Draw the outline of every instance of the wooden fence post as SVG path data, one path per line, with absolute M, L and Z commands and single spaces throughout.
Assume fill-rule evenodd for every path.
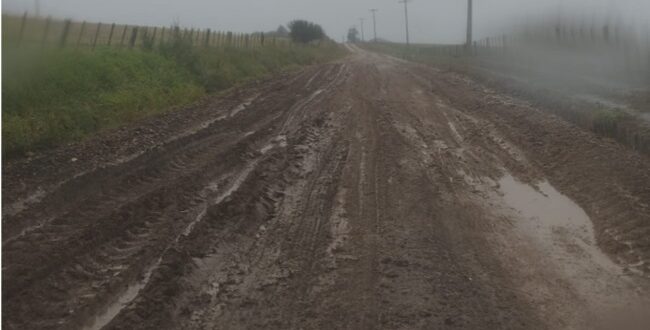
M 159 43 L 161 46 L 164 42 L 165 35 L 166 29 L 164 26 L 161 31 L 160 41 Z
M 118 46 L 123 47 L 124 42 L 128 27 L 128 25 L 124 25 L 124 28 L 121 36 L 120 45 Z
M 27 12 L 25 11 L 21 21 L 21 24 L 18 38 L 17 43 L 19 45 L 21 44 L 26 26 L 27 16 Z
M 80 30 L 75 47 L 76 48 L 77 48 L 81 45 L 80 44 L 85 28 L 86 23 L 84 20 L 81 25 Z
M 46 20 L 44 31 L 41 43 L 41 46 L 44 47 L 46 42 L 47 42 L 47 38 L 49 33 L 49 30 L 51 22 L 51 18 L 49 15 Z
M 137 37 L 139 27 L 138 26 L 134 26 L 132 32 L 131 37 L 129 43 L 129 48 L 132 49 L 135 45 Z
M 157 27 L 154 27 L 153 33 L 152 36 L 151 43 L 152 47 L 155 47 L 155 42 L 157 34 Z
M 206 48 L 210 46 L 210 43 L 211 29 L 207 29 L 206 34 L 204 40 L 204 47 L 206 47 Z
M 143 30 L 141 34 L 143 36 L 140 38 L 142 41 L 142 45 L 140 45 L 144 48 L 147 48 L 149 41 L 149 28 L 147 27 L 142 27 Z
M 66 19 L 64 23 L 64 25 L 60 41 L 59 45 L 62 49 L 65 46 L 66 42 L 68 36 L 71 23 L 71 21 L 70 19 Z
M 97 24 L 97 26 L 94 37 L 92 46 L 92 50 L 94 50 L 96 46 L 97 41 L 100 31 L 102 23 L 101 22 Z
M 109 34 L 107 45 L 110 46 L 111 44 L 114 31 L 116 23 L 112 23 L 111 28 Z

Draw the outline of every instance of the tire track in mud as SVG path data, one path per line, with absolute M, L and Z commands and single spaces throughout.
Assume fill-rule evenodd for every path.
M 51 262 L 51 266 L 42 270 L 42 276 L 48 276 L 46 284 L 57 285 L 63 290 L 68 285 L 72 286 L 67 291 L 80 286 L 80 280 L 68 273 L 77 271 L 83 273 L 100 273 L 100 280 L 106 276 L 116 277 L 116 274 L 103 274 L 108 263 L 119 267 L 121 259 L 128 262 L 127 266 L 137 267 L 133 270 L 138 273 L 137 266 L 143 260 L 132 256 L 146 250 L 160 251 L 149 241 L 154 237 L 172 237 L 174 232 L 182 231 L 182 224 L 187 221 L 182 215 L 183 211 L 191 208 L 198 201 L 194 200 L 197 192 L 192 190 L 197 183 L 207 181 L 206 173 L 201 170 L 192 175 L 177 178 L 184 183 L 174 188 L 179 190 L 181 194 L 174 194 L 166 187 L 161 188 L 144 198 L 138 199 L 126 206 L 117 216 L 122 218 L 123 227 L 116 227 L 116 223 L 109 223 L 111 219 L 99 219 L 100 225 L 85 232 L 84 237 L 90 236 L 92 240 L 85 245 L 79 243 L 73 239 L 69 244 L 75 244 L 77 250 L 72 250 L 64 245 L 59 247 L 68 257 L 73 259 L 62 264 L 55 259 Z M 81 249 L 91 245 L 95 248 L 87 258 Z M 174 226 L 166 230 L 167 234 L 159 232 L 158 226 Z M 53 267 L 60 270 L 60 276 L 53 275 Z M 120 247 L 129 247 L 126 254 L 119 251 Z M 63 267 L 72 260 L 77 260 L 69 267 Z M 90 292 L 97 291 L 92 285 L 88 285 Z M 229 156 L 227 152 L 223 156 L 237 158 L 236 153 Z M 142 259 L 146 260 L 154 257 L 145 254 Z M 214 167 L 215 170 L 228 171 L 224 168 Z M 42 289 L 37 286 L 32 290 L 37 292 Z M 241 145 L 234 152 L 243 151 Z M 175 209 L 166 205 L 178 205 Z M 104 239 L 111 239 L 105 243 L 101 244 Z M 136 221 L 125 222 L 126 219 L 132 219 Z M 10 255 L 11 251 L 7 251 L 4 256 Z M 37 277 L 27 280 L 38 281 Z M 137 210 L 144 206 L 144 212 Z M 31 290 L 28 286 L 22 290 Z M 46 302 L 51 308 L 52 302 Z M 170 218 L 165 214 L 173 214 Z M 13 274 L 5 270 L 5 274 Z M 53 251 L 43 251 L 48 254 Z M 58 254 L 64 259 L 64 254 Z M 174 214 L 181 214 L 180 218 Z M 33 258 L 26 261 L 33 262 Z M 163 240 L 159 244 L 165 244 Z M 133 236 L 130 231 L 134 231 Z
M 303 102 L 301 103 L 300 103 L 296 106 L 292 107 L 289 111 L 289 115 L 287 117 L 295 116 L 297 111 L 301 110 L 304 106 L 308 104 L 308 102 Z M 285 120 L 285 124 L 282 125 L 283 128 L 279 130 L 282 133 L 287 133 L 287 127 L 286 123 L 289 119 Z M 285 137 L 285 135 L 283 135 L 285 142 L 286 140 L 291 141 L 291 137 Z M 332 81 L 335 82 L 337 78 L 336 76 Z M 333 85 L 332 84 L 331 82 L 328 86 L 329 86 Z M 312 97 L 311 96 L 310 100 L 314 98 Z
M 380 212 L 379 197 L 380 193 L 378 182 L 380 176 L 378 169 L 381 160 L 381 149 L 378 145 L 380 137 L 377 125 L 378 117 L 372 113 L 371 101 L 365 100 L 363 106 L 368 116 L 365 121 L 369 127 L 365 137 L 370 141 L 364 141 L 361 150 L 362 155 L 359 170 L 359 221 L 366 221 L 368 254 L 365 260 L 366 275 L 367 279 L 363 294 L 366 308 L 361 325 L 362 329 L 372 329 L 377 328 L 380 322 L 379 301 L 377 294 L 378 275 L 378 248 L 380 237 Z
M 306 129 L 299 129 L 297 134 L 302 137 L 297 140 L 291 136 L 287 136 L 287 141 L 290 152 L 285 156 L 279 156 L 275 151 L 271 150 L 267 159 L 261 161 L 257 168 L 250 177 L 251 179 L 244 182 L 241 187 L 241 191 L 235 192 L 232 200 L 226 202 L 222 205 L 210 210 L 211 218 L 214 222 L 214 215 L 223 213 L 230 214 L 229 209 L 241 209 L 247 204 L 251 203 L 257 206 L 257 201 L 266 199 L 269 195 L 265 188 L 253 188 L 261 176 L 265 177 L 263 187 L 274 187 L 272 191 L 279 192 L 293 181 L 300 180 L 301 175 L 300 162 L 305 161 L 310 147 L 306 150 L 303 145 L 309 146 L 317 142 L 315 136 L 323 138 L 323 134 L 315 134 L 312 128 Z M 273 218 L 278 211 L 272 211 L 279 206 L 273 206 L 281 201 L 283 196 L 271 198 L 271 204 L 266 204 L 263 212 L 265 215 L 261 218 L 254 216 L 256 212 L 252 209 L 253 215 L 250 216 L 259 220 L 245 223 L 231 223 L 227 224 L 222 228 L 217 228 L 216 232 L 208 233 L 204 230 L 194 230 L 205 235 L 189 237 L 188 240 L 182 240 L 181 247 L 186 243 L 190 245 L 185 248 L 191 251 L 213 251 L 203 258 L 209 260 L 213 257 L 209 255 L 218 255 L 214 258 L 227 258 L 216 264 L 212 261 L 200 262 L 198 264 L 214 264 L 218 266 L 221 263 L 231 264 L 234 260 L 238 269 L 245 266 L 252 270 L 259 261 L 250 260 L 251 255 L 261 254 L 261 250 L 255 251 L 260 248 L 266 249 L 266 246 L 256 247 L 255 240 L 250 238 L 255 232 L 254 228 L 260 228 L 260 223 L 271 226 L 272 221 L 269 217 Z M 223 305 L 220 309 L 216 308 L 226 314 L 229 310 L 228 304 L 236 303 L 240 299 L 239 309 L 230 311 L 241 313 L 242 303 L 247 306 L 249 301 L 255 297 L 254 292 L 252 297 L 247 297 L 246 294 L 251 294 L 245 286 L 242 280 L 235 282 L 230 282 L 229 278 L 246 278 L 253 271 L 249 270 L 242 274 L 238 272 L 225 274 L 226 279 L 221 284 L 216 286 L 219 288 L 212 299 L 223 300 L 218 303 Z M 232 240 L 231 236 L 240 238 L 239 246 L 236 250 L 242 251 L 228 257 L 224 256 L 219 257 L 220 254 L 219 249 L 224 247 L 224 243 Z M 215 318 L 220 322 L 214 321 L 213 325 L 220 324 L 229 324 L 229 319 L 227 315 L 212 315 L 194 316 L 199 318 L 183 325 L 184 328 L 191 327 L 202 319 L 206 322 Z M 200 298 L 202 293 L 200 289 L 192 290 L 193 282 L 200 287 L 200 281 L 192 281 L 183 290 L 185 296 L 188 292 L 192 292 Z M 222 290 L 221 286 L 230 287 L 231 296 L 241 290 L 240 294 L 233 297 L 225 296 L 220 296 Z M 146 299 L 142 302 L 138 303 L 132 308 L 139 309 L 148 309 Z M 242 214 L 233 214 L 233 219 L 228 220 L 230 221 L 248 217 L 249 211 Z M 315 119 L 316 125 L 330 126 L 326 121 Z M 183 323 L 184 316 L 180 315 L 176 316 L 175 324 Z M 200 248 L 194 247 L 189 243 L 189 238 L 193 242 L 199 241 Z M 188 272 L 196 274 L 206 272 L 196 270 L 193 266 L 187 266 L 193 269 Z M 115 321 L 118 327 L 123 322 L 132 323 L 123 319 L 121 322 L 119 318 Z M 170 297 L 171 300 L 186 299 L 199 299 L 195 298 Z M 270 232 L 274 230 L 272 227 L 266 227 L 263 232 Z M 152 283 L 151 288 L 169 284 L 156 284 Z M 330 165 L 335 163 L 334 162 L 320 162 L 318 163 Z M 196 226 L 207 226 L 207 223 L 202 222 Z M 312 182 L 323 178 L 319 175 L 316 175 L 316 180 L 312 180 Z M 230 318 L 230 323 L 240 318 Z M 201 326 L 196 326 L 198 329 L 209 325 L 204 324 Z M 320 152 L 312 152 L 312 155 L 320 155 Z M 305 230 L 308 236 L 310 230 Z M 244 286 L 238 289 L 238 284 Z M 187 275 L 191 279 L 193 275 Z M 145 296 L 149 296 L 145 290 Z M 225 216 L 227 219 L 231 216 Z M 238 226 L 244 226 L 238 229 Z M 277 169 L 269 170 L 276 167 Z M 128 319 L 127 315 L 124 319 Z
M 100 186 L 99 195 L 92 196 L 81 204 L 81 209 L 72 209 L 44 221 L 40 227 L 26 231 L 3 242 L 3 257 L 6 263 L 3 269 L 3 301 L 13 301 L 7 310 L 11 316 L 3 319 L 3 326 L 12 327 L 32 322 L 30 315 L 47 310 L 54 314 L 52 319 L 43 318 L 38 321 L 41 327 L 62 327 L 69 322 L 77 325 L 108 301 L 127 284 L 134 281 L 157 256 L 169 248 L 164 248 L 184 227 L 193 216 L 189 211 L 206 202 L 201 182 L 208 182 L 237 166 L 237 161 L 250 145 L 260 144 L 271 129 L 278 124 L 283 110 L 304 92 L 298 92 L 294 98 L 286 98 L 280 89 L 276 95 L 265 95 L 257 102 L 245 101 L 242 107 L 234 108 L 230 115 L 237 115 L 238 125 L 232 125 L 232 120 L 221 118 L 167 144 L 158 152 L 144 154 L 109 170 L 113 173 L 92 173 L 100 182 L 92 177 L 88 179 L 95 187 Z M 39 215 L 41 211 L 28 209 L 22 212 L 26 216 Z M 109 174 L 120 174 L 121 179 L 115 180 Z M 48 294 L 57 289 L 58 295 Z M 28 245 L 32 251 L 25 251 Z
M 290 119 L 287 119 L 281 130 L 282 133 L 295 132 L 300 135 L 305 137 L 300 139 L 305 139 L 306 141 L 303 145 L 312 145 L 320 140 L 322 144 L 323 137 L 322 135 L 313 131 L 315 130 L 310 128 L 304 129 L 300 129 L 296 132 L 295 129 L 286 129 L 291 127 L 285 123 L 290 122 Z M 291 116 L 296 116 L 300 115 L 305 116 L 299 113 L 303 108 L 309 104 L 309 102 L 303 102 L 295 106 L 289 111 Z M 324 90 L 327 92 L 333 87 L 328 86 L 333 86 L 337 84 L 337 81 L 345 77 L 341 78 L 341 73 L 343 68 L 341 68 L 331 81 Z M 321 118 L 315 118 L 314 122 L 316 126 L 320 126 L 324 125 L 330 127 L 329 120 Z M 332 160 L 327 157 L 316 162 L 318 163 L 331 165 L 335 163 L 328 162 Z M 287 135 L 285 139 L 289 145 L 295 142 L 291 135 Z M 227 233 L 231 227 L 230 226 L 227 228 L 225 228 L 223 232 L 218 233 L 219 236 L 224 235 L 228 235 Z M 329 185 L 323 182 L 322 181 L 322 176 L 317 176 L 318 179 L 311 182 L 321 181 L 320 183 L 324 183 L 323 186 L 326 187 Z M 322 156 L 322 152 L 312 152 L 311 155 L 318 157 Z M 301 150 L 297 150 L 298 154 L 303 154 L 307 151 Z M 287 184 L 282 182 L 277 184 L 281 186 Z M 241 245 L 246 245 L 245 241 L 242 239 Z M 307 99 L 309 101 L 313 100 L 313 96 Z M 335 150 L 338 148 L 331 148 L 327 150 Z M 323 208 L 321 206 L 320 210 L 327 209 L 327 207 Z M 298 149 L 303 149 L 300 145 Z M 264 167 L 264 163 L 259 166 Z M 304 131 L 303 134 L 299 132 Z M 325 139 L 326 143 L 328 139 Z M 329 161 L 326 163 L 323 161 Z M 256 194 L 250 194 L 254 196 Z M 271 229 L 265 229 L 266 231 Z M 211 250 L 208 247 L 207 250 Z M 119 325 L 119 319 L 117 322 Z M 303 157 L 302 155 L 298 158 Z M 338 82 L 340 85 L 340 80 Z M 327 94 L 326 92 L 322 94 Z M 321 164 L 317 166 L 322 166 Z M 244 256 L 244 261 L 246 258 Z
M 298 140 L 296 148 L 300 160 L 293 167 L 296 171 L 293 184 L 287 187 L 282 200 L 278 201 L 275 226 L 269 225 L 265 230 L 265 236 L 277 242 L 257 246 L 253 249 L 279 251 L 269 259 L 262 258 L 264 264 L 278 264 L 279 268 L 268 272 L 272 274 L 284 274 L 277 278 L 264 281 L 263 294 L 251 292 L 250 288 L 240 287 L 236 290 L 235 301 L 240 298 L 246 302 L 255 302 L 255 306 L 263 305 L 267 307 L 261 316 L 257 315 L 259 327 L 269 326 L 268 322 L 276 327 L 288 327 L 300 318 L 294 307 L 304 304 L 304 298 L 309 295 L 307 291 L 318 264 L 319 252 L 315 252 L 323 245 L 323 226 L 331 207 L 331 198 L 341 166 L 345 162 L 346 146 L 342 145 L 336 132 L 337 123 L 336 114 L 332 113 L 328 119 L 316 118 L 314 122 L 319 129 L 309 128 L 298 130 L 305 132 L 297 134 L 305 137 Z M 241 320 L 248 316 L 250 305 L 243 308 L 233 304 L 232 299 L 224 298 L 225 309 L 222 314 L 208 324 L 241 327 Z M 262 269 L 243 276 L 244 279 L 257 276 L 267 277 Z M 337 112 L 338 106 L 326 106 Z M 296 116 L 305 116 L 308 112 L 296 113 Z M 332 95 L 324 95 L 325 100 Z M 323 102 L 318 105 L 323 108 Z

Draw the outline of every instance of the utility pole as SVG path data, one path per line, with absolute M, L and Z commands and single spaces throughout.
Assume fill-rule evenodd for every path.
M 361 33 L 362 42 L 365 42 L 364 31 L 364 18 L 359 18 L 360 21 Z
M 404 5 L 405 21 L 406 37 L 406 41 L 408 47 L 410 44 L 409 30 L 408 17 L 408 13 L 407 4 L 412 0 L 400 0 L 399 3 L 403 3 Z
M 370 9 L 370 10 L 372 13 L 373 23 L 374 41 L 375 42 L 377 42 L 376 22 L 376 12 L 379 10 L 377 9 Z
M 38 17 L 40 16 L 40 0 L 35 0 L 34 3 L 35 16 Z
M 470 49 L 472 45 L 472 30 L 473 10 L 473 0 L 468 0 L 467 24 L 467 34 L 466 45 L 467 49 Z

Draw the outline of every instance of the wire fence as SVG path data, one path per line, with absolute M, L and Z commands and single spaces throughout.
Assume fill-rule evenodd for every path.
M 49 17 L 34 17 L 25 13 L 21 16 L 2 14 L 2 39 L 4 45 L 23 46 L 58 47 L 90 48 L 103 47 L 133 48 L 144 47 L 153 47 L 170 41 L 174 38 L 181 37 L 195 47 L 220 47 L 253 48 L 271 45 L 291 45 L 289 38 L 259 33 L 247 34 L 206 29 L 184 28 L 179 26 L 163 27 L 130 25 L 111 23 L 80 22 L 69 19 L 56 19 Z
M 555 24 L 531 24 L 523 27 L 511 34 L 481 39 L 472 45 L 472 54 L 479 57 L 507 62 L 511 65 L 535 66 L 546 70 L 559 69 L 566 71 L 605 77 L 616 77 L 622 80 L 639 80 L 645 83 L 650 82 L 650 30 L 631 25 L 593 24 L 589 25 L 573 22 L 560 22 Z

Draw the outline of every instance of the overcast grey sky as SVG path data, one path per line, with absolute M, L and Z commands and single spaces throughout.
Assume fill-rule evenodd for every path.
M 183 26 L 247 32 L 271 30 L 297 17 L 321 23 L 330 37 L 340 40 L 350 26 L 359 24 L 359 18 L 365 18 L 365 37 L 372 37 L 372 24 L 369 8 L 378 8 L 377 19 L 378 37 L 401 42 L 404 38 L 404 25 L 403 6 L 396 0 L 110 0 L 40 0 L 41 14 L 83 20 L 148 25 L 168 25 L 177 21 Z M 629 23 L 634 22 L 642 27 L 650 23 L 650 0 L 475 0 L 475 33 L 478 38 L 498 33 L 502 30 L 544 13 L 571 12 L 586 19 L 607 16 Z M 465 33 L 466 0 L 413 0 L 409 5 L 411 37 L 414 42 L 452 43 L 462 41 Z M 3 0 L 3 12 L 34 12 L 35 0 Z

